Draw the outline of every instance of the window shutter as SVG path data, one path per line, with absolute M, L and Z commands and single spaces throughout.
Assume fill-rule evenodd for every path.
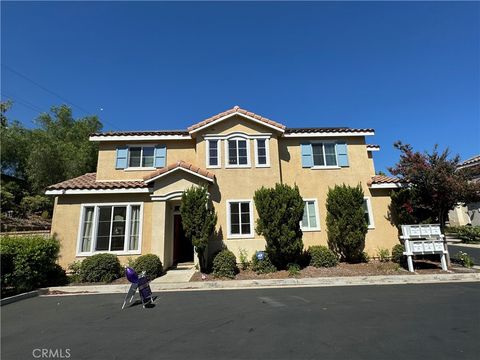
M 301 148 L 302 166 L 304 168 L 311 168 L 313 165 L 313 156 L 312 145 L 310 144 L 301 144 Z
M 347 144 L 343 142 L 342 143 L 338 143 L 336 144 L 336 148 L 338 159 L 338 165 L 341 167 L 347 167 L 349 166 L 348 155 Z
M 124 146 L 125 147 L 117 147 L 116 152 L 116 169 L 124 169 L 127 167 L 128 153 L 128 147 Z
M 154 158 L 155 156 L 154 165 L 157 168 L 165 167 L 166 161 L 166 146 L 164 145 L 159 145 L 155 147 L 155 153 Z

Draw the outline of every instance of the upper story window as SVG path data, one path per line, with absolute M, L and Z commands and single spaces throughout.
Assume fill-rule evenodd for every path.
M 82 208 L 80 233 L 79 235 L 78 254 L 83 255 L 98 252 L 133 253 L 140 253 L 141 215 L 141 204 L 103 204 L 101 205 L 87 205 Z
M 300 144 L 301 150 L 302 167 L 307 168 L 331 168 L 348 167 L 349 165 L 348 159 L 347 144 L 343 142 L 328 142 L 312 141 L 314 142 Z
M 154 147 L 130 147 L 129 150 L 129 164 L 128 162 L 129 167 L 154 167 Z
M 242 138 L 234 138 L 226 140 L 226 167 L 250 167 L 250 157 L 249 140 Z
M 220 167 L 220 151 L 219 146 L 220 140 L 216 139 L 210 139 L 212 140 L 207 140 L 207 167 L 216 167 L 216 168 Z
M 166 162 L 166 147 L 163 145 L 159 145 L 139 146 L 134 145 L 130 146 L 125 146 L 117 147 L 116 151 L 115 168 L 118 169 L 126 169 L 139 170 L 149 168 L 157 168 L 164 167 Z
M 255 139 L 255 152 L 256 166 L 259 167 L 269 167 L 270 163 L 269 154 L 269 143 L 268 139 L 262 138 L 258 138 L 260 139 Z

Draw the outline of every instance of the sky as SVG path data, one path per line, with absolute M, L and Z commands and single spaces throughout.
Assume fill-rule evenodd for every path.
M 376 171 L 384 171 L 398 161 L 399 152 L 392 147 L 396 140 L 411 144 L 417 151 L 431 150 L 435 143 L 466 159 L 480 153 L 480 2 L 246 2 L 2 2 L 1 8 L 1 98 L 15 101 L 8 117 L 33 128 L 36 116 L 55 105 L 70 104 L 76 117 L 97 114 L 104 125 L 104 130 L 136 130 L 181 129 L 237 105 L 291 127 L 331 127 L 344 126 L 375 129 L 375 136 L 367 137 L 367 142 L 381 145 L 381 151 L 374 153 Z

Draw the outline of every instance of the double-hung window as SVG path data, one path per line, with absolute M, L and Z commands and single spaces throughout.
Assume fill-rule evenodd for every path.
M 338 166 L 337 157 L 334 143 L 312 143 L 313 161 L 313 165 L 316 166 L 323 167 L 334 166 Z
M 267 139 L 260 138 L 255 140 L 255 149 L 256 163 L 256 167 L 269 167 L 269 156 L 268 139 Z
M 303 217 L 300 225 L 303 231 L 311 231 L 320 230 L 319 218 L 318 214 L 317 199 L 308 199 L 304 201 L 304 208 Z
M 132 168 L 141 167 L 154 167 L 154 157 L 155 147 L 148 147 L 144 146 L 142 147 L 130 147 L 129 150 L 128 167 Z
M 252 200 L 232 200 L 227 202 L 227 212 L 228 234 L 228 238 L 238 238 L 253 237 L 253 215 Z
M 216 139 L 210 139 L 212 140 L 207 140 L 207 167 L 220 167 L 220 140 Z
M 368 225 L 369 230 L 370 229 L 372 229 L 376 226 L 374 226 L 373 214 L 371 204 L 371 200 L 369 197 L 365 197 L 363 203 L 363 207 L 365 219 Z
M 226 140 L 227 146 L 226 150 L 227 166 L 232 167 L 247 167 L 250 165 L 249 146 L 249 140 L 242 138 L 235 138 Z
M 78 251 L 82 255 L 97 252 L 105 252 L 136 253 L 140 252 L 141 224 L 141 204 L 118 205 L 102 204 L 100 205 L 89 205 L 82 207 L 81 222 Z

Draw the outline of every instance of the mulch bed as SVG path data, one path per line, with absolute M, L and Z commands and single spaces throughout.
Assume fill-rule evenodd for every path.
M 335 267 L 329 268 L 317 268 L 309 266 L 301 270 L 299 275 L 294 278 L 338 277 L 347 276 L 367 276 L 390 275 L 416 275 L 392 262 L 388 262 L 370 261 L 369 263 L 349 264 L 345 263 L 341 263 Z M 284 270 L 268 274 L 257 274 L 250 270 L 240 270 L 234 280 L 276 279 L 284 279 L 290 277 L 288 271 Z M 440 264 L 426 260 L 415 262 L 415 269 L 417 274 L 447 274 L 441 268 Z M 476 270 L 458 267 L 452 267 L 449 270 L 455 273 L 462 273 L 475 272 Z M 191 282 L 198 281 L 202 281 L 201 273 L 196 272 L 190 280 Z M 206 280 L 233 280 L 224 278 L 217 278 L 212 274 L 207 274 Z

